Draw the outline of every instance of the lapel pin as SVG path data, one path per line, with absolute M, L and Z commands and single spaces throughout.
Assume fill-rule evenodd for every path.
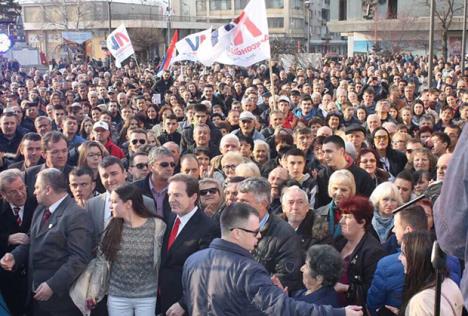
M 48 229 L 51 229 L 53 226 L 53 224 L 49 224 Z

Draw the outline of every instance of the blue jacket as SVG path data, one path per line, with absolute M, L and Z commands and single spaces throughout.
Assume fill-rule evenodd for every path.
M 312 293 L 308 294 L 306 288 L 295 292 L 292 296 L 295 300 L 320 305 L 330 305 L 334 307 L 340 307 L 340 304 L 338 302 L 338 295 L 332 286 L 327 286 L 319 289 Z
M 398 252 L 385 257 L 380 260 L 377 265 L 372 282 L 367 294 L 367 306 L 372 316 L 378 315 L 376 311 L 386 305 L 400 308 L 399 307 L 401 306 L 405 280 L 404 268 L 399 258 L 400 252 Z M 446 263 L 447 270 L 449 271 L 449 278 L 459 285 L 461 272 L 459 262 L 455 257 L 447 256 Z
M 272 283 L 270 276 L 263 266 L 255 261 L 250 253 L 238 245 L 222 239 L 215 239 L 208 248 L 195 253 L 188 258 L 184 265 L 182 277 L 184 303 L 186 304 L 189 315 L 201 315 L 222 316 L 247 315 L 251 316 L 262 315 L 278 315 L 287 316 L 291 315 L 326 316 L 345 316 L 344 308 L 338 309 L 327 306 L 320 306 L 297 301 L 289 297 L 280 289 Z

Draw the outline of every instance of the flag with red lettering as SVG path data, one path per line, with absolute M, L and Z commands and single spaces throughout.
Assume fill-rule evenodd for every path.
M 250 0 L 250 1 L 240 15 L 228 24 L 225 25 L 212 32 L 210 38 L 202 43 L 198 53 L 200 62 L 207 66 L 211 65 L 215 62 L 246 67 L 256 63 L 270 58 L 270 51 L 269 36 L 265 0 Z
M 172 38 L 168 48 L 165 56 L 162 62 L 157 75 L 161 76 L 163 71 L 168 70 L 170 65 L 171 65 L 173 57 L 175 56 L 176 50 L 175 46 L 178 40 L 178 30 L 176 30 Z
M 121 63 L 129 57 L 134 54 L 134 49 L 129 36 L 125 27 L 126 26 L 122 24 L 116 29 L 108 36 L 106 41 L 109 52 L 114 56 L 115 60 L 116 66 L 120 68 L 121 67 Z

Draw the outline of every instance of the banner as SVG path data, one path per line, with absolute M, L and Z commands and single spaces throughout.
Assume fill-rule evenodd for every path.
M 198 62 L 199 60 L 198 54 L 200 46 L 204 41 L 210 37 L 212 30 L 210 27 L 209 29 L 196 33 L 187 36 L 176 43 L 176 47 L 178 55 L 171 61 L 173 62 L 187 60 Z
M 270 58 L 270 48 L 268 26 L 265 3 L 264 0 L 251 0 L 239 16 L 230 23 L 223 26 L 212 32 L 210 38 L 202 43 L 198 54 L 201 62 L 205 65 L 209 66 L 215 62 L 246 67 L 256 63 Z
M 129 57 L 134 54 L 134 49 L 126 29 L 123 24 L 116 29 L 108 36 L 106 41 L 107 47 L 111 54 L 115 57 L 116 61 L 116 66 L 120 68 L 121 67 L 121 63 Z

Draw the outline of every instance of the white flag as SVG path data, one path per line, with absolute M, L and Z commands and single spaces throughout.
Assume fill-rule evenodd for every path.
M 199 50 L 200 61 L 206 65 L 210 65 L 215 62 L 246 67 L 256 63 L 270 58 L 270 50 L 268 26 L 266 9 L 264 0 L 251 0 L 239 16 L 230 23 L 220 28 L 211 34 L 210 40 L 204 41 Z
M 209 29 L 196 33 L 187 36 L 176 43 L 176 47 L 178 54 L 175 58 L 173 58 L 172 62 L 186 60 L 197 62 L 199 61 L 198 52 L 199 54 L 199 49 L 202 43 L 210 37 L 212 30 L 210 27 Z
M 120 68 L 123 61 L 129 57 L 134 54 L 134 51 L 130 38 L 124 25 L 122 24 L 110 34 L 107 38 L 107 47 L 116 60 L 116 66 Z

